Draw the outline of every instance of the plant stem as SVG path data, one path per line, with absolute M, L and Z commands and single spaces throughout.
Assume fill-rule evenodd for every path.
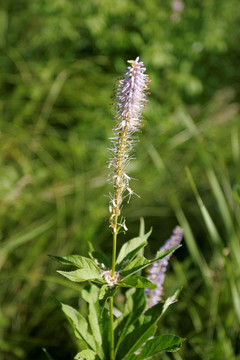
M 114 274 L 115 270 L 116 256 L 117 240 L 117 232 L 114 232 L 113 235 L 113 246 L 112 261 L 112 275 Z
M 110 359 L 113 360 L 115 359 L 115 353 L 114 355 L 115 350 L 114 345 L 114 336 L 113 315 L 113 297 L 110 297 L 109 300 L 110 319 Z
M 110 359 L 113 360 L 115 359 L 114 337 L 114 326 L 113 307 L 113 297 L 110 297 L 109 300 L 110 321 Z M 114 274 L 115 270 L 116 257 L 117 241 L 117 217 L 116 215 L 114 220 L 113 235 L 113 243 L 112 262 L 112 275 Z

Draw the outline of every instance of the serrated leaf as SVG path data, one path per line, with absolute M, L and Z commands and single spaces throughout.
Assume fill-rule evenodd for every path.
M 89 284 L 86 288 L 82 290 L 82 296 L 84 300 L 88 302 L 89 306 L 89 314 L 88 318 L 94 339 L 96 345 L 97 353 L 101 358 L 104 358 L 104 353 L 107 356 L 109 352 L 108 346 L 109 324 L 109 318 L 107 310 L 103 310 L 102 316 L 100 316 L 101 310 L 98 299 L 99 295 L 99 288 L 93 284 Z
M 74 358 L 76 360 L 80 360 L 84 359 L 89 360 L 98 360 L 100 359 L 94 351 L 87 349 L 85 350 L 84 350 L 77 354 Z
M 126 265 L 126 266 L 121 272 L 121 277 L 125 278 L 126 277 L 130 276 L 143 269 L 151 265 L 155 262 L 162 259 L 170 254 L 182 245 L 180 245 L 164 251 L 159 251 L 154 259 L 149 260 L 147 259 L 143 256 L 139 256 Z
M 122 359 L 127 360 L 131 360 L 130 355 L 139 349 L 150 337 L 154 335 L 156 329 L 156 325 L 158 321 L 170 305 L 175 302 L 180 290 L 177 290 L 173 296 L 168 298 L 165 302 L 161 302 L 149 309 L 143 314 L 139 317 L 138 322 L 136 322 L 134 327 L 128 335 L 124 339 L 119 347 L 119 350 L 117 354 L 117 359 L 122 360 Z
M 116 270 L 121 269 L 124 263 L 126 264 L 134 258 L 141 248 L 147 245 L 147 240 L 150 235 L 152 231 L 151 229 L 148 233 L 138 237 L 132 239 L 126 242 L 125 242 L 120 251 L 116 261 Z
M 178 351 L 180 348 L 184 339 L 174 335 L 163 335 L 158 337 L 148 340 L 145 345 L 141 351 L 139 355 L 131 354 L 133 355 L 128 358 L 128 360 L 144 360 L 148 359 L 154 355 L 159 353 L 163 351 L 172 352 Z
M 83 282 L 89 280 L 95 281 L 99 283 L 104 283 L 104 281 L 97 270 L 96 269 L 92 270 L 87 269 L 77 269 L 79 270 L 71 271 L 57 271 L 57 272 L 70 280 L 74 282 Z
M 144 277 L 136 275 L 124 279 L 118 283 L 118 286 L 121 287 L 126 287 L 145 288 L 154 289 L 158 286 L 155 284 L 154 284 L 148 280 Z
M 76 337 L 83 340 L 87 347 L 93 350 L 96 350 L 94 341 L 93 336 L 89 333 L 88 328 L 88 324 L 85 318 L 75 309 L 68 305 L 61 303 L 58 304 L 60 305 L 62 310 L 67 318 L 74 331 Z
M 81 269 L 90 270 L 95 270 L 99 272 L 100 273 L 101 272 L 97 265 L 96 264 L 92 259 L 88 258 L 78 255 L 70 255 L 63 257 L 61 257 L 49 255 L 50 258 L 58 262 L 63 265 L 72 265 L 77 267 Z

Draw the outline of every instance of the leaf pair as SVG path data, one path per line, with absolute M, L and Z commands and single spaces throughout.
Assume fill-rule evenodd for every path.
M 148 233 L 138 237 L 130 240 L 124 244 L 120 250 L 119 254 L 116 261 L 116 268 L 119 272 L 122 279 L 113 289 L 109 288 L 106 284 L 102 286 L 100 293 L 100 305 L 103 310 L 105 305 L 108 298 L 114 296 L 118 287 L 146 288 L 155 289 L 157 286 L 144 277 L 135 274 L 140 272 L 147 267 L 169 255 L 179 247 L 179 245 L 169 250 L 158 252 L 156 258 L 149 260 L 142 256 L 136 256 L 143 247 L 147 245 L 147 240 L 151 233 L 151 229 Z
M 138 237 L 132 239 L 124 243 L 120 250 L 119 254 L 116 261 L 116 270 L 119 272 L 120 280 L 113 289 L 102 277 L 103 269 L 107 261 L 104 255 L 93 251 L 90 254 L 91 259 L 77 255 L 70 255 L 65 257 L 49 256 L 63 265 L 71 265 L 79 268 L 78 270 L 72 271 L 57 271 L 62 275 L 72 281 L 76 282 L 91 281 L 101 285 L 101 289 L 99 294 L 100 314 L 101 316 L 108 298 L 114 296 L 119 287 L 140 288 L 146 288 L 155 289 L 157 286 L 144 277 L 138 275 L 142 270 L 175 251 L 179 246 L 173 248 L 169 250 L 158 252 L 156 258 L 149 260 L 142 255 L 135 257 L 147 244 L 147 240 L 151 233 L 151 229 L 147 234 L 143 233 Z

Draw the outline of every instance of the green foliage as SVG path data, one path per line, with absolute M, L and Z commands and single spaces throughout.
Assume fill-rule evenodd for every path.
M 142 270 L 151 265 L 155 262 L 161 259 L 162 259 L 173 252 L 178 248 L 181 246 L 177 246 L 175 247 L 174 247 L 169 250 L 162 251 L 158 251 L 156 256 L 154 259 L 150 260 L 147 259 L 143 256 L 139 256 L 125 266 L 121 271 L 121 275 L 123 278 L 128 277 L 136 273 L 137 272 Z
M 119 252 L 116 262 L 116 269 L 122 269 L 124 265 L 125 263 L 125 265 L 134 258 L 137 254 L 143 247 L 147 245 L 147 241 L 152 231 L 151 229 L 148 233 L 138 237 L 130 240 L 124 243 Z
M 144 288 L 155 289 L 157 286 L 149 281 L 144 277 L 136 275 L 133 275 L 133 276 L 125 278 L 124 279 L 120 281 L 119 286 L 122 287 L 127 287 Z
M 136 351 L 152 336 L 153 336 L 156 330 L 156 324 L 160 318 L 171 304 L 175 302 L 179 292 L 178 290 L 174 295 L 166 300 L 166 302 L 159 303 L 148 310 L 144 313 L 139 314 L 139 310 L 136 311 L 138 315 L 136 318 L 135 307 L 135 305 L 129 314 L 125 313 L 123 317 L 125 326 L 125 338 L 120 337 L 119 343 L 117 344 L 118 352 L 119 359 L 130 356 Z M 127 322 L 125 317 L 128 317 Z M 133 313 L 135 313 L 135 317 L 134 318 Z
M 78 339 L 82 339 L 87 346 L 91 349 L 95 349 L 95 344 L 93 336 L 88 332 L 88 324 L 84 317 L 77 311 L 73 308 L 68 305 L 60 303 L 61 307 L 61 308 L 64 313 L 66 316 L 70 324 L 74 330 L 75 335 Z
M 128 357 L 124 358 L 127 360 L 143 360 L 151 358 L 154 355 L 163 351 L 168 351 L 173 352 L 179 350 L 182 344 L 183 339 L 180 338 L 174 335 L 164 335 L 147 341 L 143 349 L 140 353 L 141 354 L 137 355 L 133 354 Z
M 142 269 L 165 257 L 174 251 L 177 247 L 170 249 L 172 250 L 158 252 L 156 257 L 152 260 L 148 260 L 142 256 L 137 256 L 137 253 L 146 243 L 151 231 L 146 234 L 142 233 L 144 229 L 140 229 L 140 237 L 130 240 L 122 246 L 118 258 L 119 272 L 119 277 L 114 285 L 110 285 L 103 275 L 108 269 L 101 270 L 102 265 L 97 263 L 91 259 L 76 255 L 70 255 L 62 258 L 53 256 L 50 257 L 63 265 L 72 265 L 81 269 L 69 272 L 57 271 L 62 275 L 74 282 L 88 281 L 89 285 L 82 290 L 82 297 L 89 305 L 88 321 L 76 310 L 70 306 L 60 303 L 62 309 L 74 331 L 76 337 L 82 340 L 87 349 L 77 354 L 75 358 L 98 359 L 105 360 L 109 358 L 110 348 L 109 335 L 110 337 L 110 317 L 106 305 L 107 300 L 115 295 L 119 287 L 134 288 L 126 293 L 126 306 L 121 316 L 117 318 L 112 328 L 114 332 L 117 342 L 115 350 L 115 358 L 128 360 L 148 357 L 154 354 L 164 351 L 176 351 L 181 345 L 182 339 L 174 336 L 163 335 L 163 337 L 155 338 L 154 342 L 147 340 L 155 334 L 157 322 L 170 305 L 176 301 L 179 291 L 176 292 L 173 296 L 149 309 L 146 308 L 147 304 L 144 288 L 155 289 L 157 286 L 149 281 L 145 277 L 133 274 Z M 139 356 L 135 357 L 134 352 L 140 349 L 142 345 L 144 347 Z M 100 288 L 91 283 L 105 283 Z M 138 245 L 139 239 L 143 240 Z M 91 334 L 89 331 L 89 325 L 91 329 Z M 141 262 L 136 262 L 139 258 Z M 126 271 L 126 278 L 124 275 Z
M 84 350 L 77 354 L 74 359 L 79 360 L 77 359 L 83 360 L 81 359 L 92 360 L 99 360 L 99 358 L 95 352 L 91 350 L 87 349 L 85 350 Z

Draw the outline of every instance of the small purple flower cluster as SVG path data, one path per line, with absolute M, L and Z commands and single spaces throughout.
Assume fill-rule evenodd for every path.
M 142 110 L 144 110 L 144 106 L 147 101 L 146 95 L 146 91 L 148 88 L 149 78 L 148 80 L 148 75 L 144 74 L 146 69 L 143 62 L 139 61 L 139 56 L 135 60 L 131 60 L 127 61 L 131 64 L 127 69 L 123 78 L 119 80 L 115 95 L 116 99 L 116 117 L 117 123 L 116 130 L 120 130 L 126 127 L 128 131 L 136 132 L 141 125 Z
M 148 271 L 149 275 L 149 280 L 157 285 L 157 288 L 154 290 L 146 289 L 146 293 L 147 297 L 148 305 L 149 308 L 153 306 L 162 300 L 163 292 L 163 285 L 165 277 L 165 274 L 169 260 L 172 254 L 170 254 L 164 258 L 154 263 Z M 172 235 L 158 251 L 168 250 L 180 244 L 182 240 L 183 236 L 183 230 L 181 227 L 177 226 L 173 231 Z

